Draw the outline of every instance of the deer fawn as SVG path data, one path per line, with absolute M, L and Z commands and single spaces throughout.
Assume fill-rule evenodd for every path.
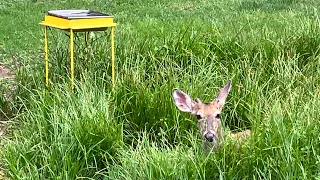
M 218 95 L 212 102 L 208 103 L 202 103 L 200 99 L 196 98 L 193 102 L 189 95 L 178 89 L 173 89 L 173 100 L 175 104 L 180 110 L 184 112 L 188 112 L 195 116 L 198 120 L 197 126 L 203 138 L 204 146 L 205 150 L 208 151 L 213 147 L 217 150 L 219 146 L 223 139 L 223 130 L 220 117 L 221 111 L 231 88 L 231 80 L 229 80 L 225 86 L 221 89 Z M 250 135 L 250 129 L 242 132 L 236 133 L 230 133 L 229 136 L 230 138 L 238 141 Z

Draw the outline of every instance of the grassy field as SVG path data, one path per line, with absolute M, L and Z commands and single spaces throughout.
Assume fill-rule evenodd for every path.
M 320 179 L 320 35 L 320 23 L 319 18 L 320 0 L 198 0 L 194 1 L 172 0 L 134 0 L 130 1 L 88 0 L 52 1 L 28 0 L 1 0 L 0 5 L 0 62 L 8 66 L 18 64 L 15 69 L 17 89 L 14 100 L 10 101 L 0 96 L 0 105 L 2 114 L 10 113 L 5 136 L 1 137 L 1 163 L 7 177 L 11 179 L 283 179 Z M 119 25 L 116 29 L 117 84 L 112 92 L 111 77 L 109 33 L 91 33 L 88 44 L 83 43 L 83 34 L 78 34 L 76 41 L 76 86 L 74 94 L 70 89 L 68 62 L 69 58 L 68 36 L 54 29 L 49 29 L 50 69 L 51 88 L 46 89 L 44 83 L 43 27 L 37 24 L 44 18 L 43 11 L 52 9 L 91 9 L 112 14 Z M 191 95 L 210 102 L 228 79 L 232 80 L 233 86 L 222 114 L 223 128 L 238 131 L 250 128 L 254 133 L 239 150 L 227 141 L 218 152 L 206 154 L 203 149 L 195 118 L 178 110 L 172 102 L 172 89 L 178 87 Z

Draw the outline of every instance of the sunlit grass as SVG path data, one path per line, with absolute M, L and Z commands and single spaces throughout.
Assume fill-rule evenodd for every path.
M 64 8 L 83 8 L 104 11 L 115 15 L 118 25 L 116 32 L 117 82 L 112 92 L 109 42 L 107 33 L 92 33 L 87 47 L 83 42 L 83 37 L 80 33 L 76 43 L 76 87 L 73 93 L 70 88 L 69 69 L 68 37 L 54 29 L 50 30 L 50 86 L 47 90 L 44 85 L 43 63 L 41 27 L 34 25 L 30 26 L 29 36 L 24 31 L 24 39 L 17 40 L 15 35 L 8 31 L 10 38 L 3 48 L 4 53 L 16 53 L 15 57 L 22 65 L 17 71 L 18 95 L 10 108 L 15 109 L 14 128 L 6 137 L 6 146 L 1 153 L 7 176 L 16 179 L 72 179 L 84 177 L 98 179 L 252 179 L 310 179 L 319 177 L 320 166 L 319 119 L 320 105 L 318 100 L 320 95 L 319 80 L 319 24 L 317 12 L 320 3 L 313 1 L 220 1 L 141 1 L 122 1 L 69 1 L 46 3 L 35 1 L 17 1 L 15 5 L 9 2 L 4 3 L 6 11 L 13 9 L 26 13 L 25 18 L 33 20 L 28 22 L 34 24 L 38 17 L 43 15 L 40 10 Z M 223 125 L 227 129 L 237 131 L 249 128 L 255 133 L 240 149 L 227 141 L 218 152 L 206 154 L 202 150 L 202 144 L 196 126 L 196 119 L 186 113 L 179 112 L 172 101 L 172 88 L 177 87 L 206 102 L 212 100 L 227 79 L 232 79 L 233 86 L 222 114 Z M 33 9 L 38 13 L 27 13 Z

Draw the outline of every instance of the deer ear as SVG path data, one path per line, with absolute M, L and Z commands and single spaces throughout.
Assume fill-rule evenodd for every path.
M 228 80 L 227 84 L 221 89 L 218 95 L 214 101 L 216 101 L 223 106 L 226 100 L 231 88 L 231 80 Z
M 193 111 L 194 103 L 190 97 L 190 96 L 185 93 L 182 91 L 178 89 L 173 89 L 173 100 L 175 104 L 178 108 L 180 110 L 184 112 L 189 112 L 191 113 Z

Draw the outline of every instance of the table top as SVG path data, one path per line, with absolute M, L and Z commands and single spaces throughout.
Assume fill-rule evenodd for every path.
M 95 18 L 99 18 L 114 17 L 110 15 L 102 13 L 89 10 L 51 10 L 46 13 L 49 15 L 54 16 L 66 19 L 86 19 Z

